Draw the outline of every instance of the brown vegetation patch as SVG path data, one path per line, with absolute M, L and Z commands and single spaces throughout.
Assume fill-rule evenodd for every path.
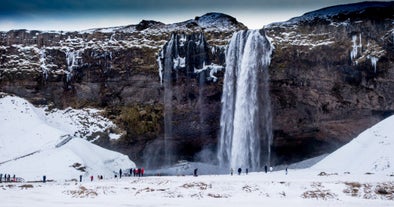
M 224 195 L 220 194 L 215 193 L 217 194 L 210 193 L 206 194 L 210 197 L 215 198 L 227 198 L 230 196 L 223 194 Z
M 252 186 L 246 185 L 242 187 L 242 190 L 249 193 L 255 191 L 259 190 L 256 186 Z
M 384 183 L 378 184 L 375 188 L 375 193 L 381 197 L 382 199 L 393 200 L 394 200 L 394 182 L 387 182 L 389 183 Z
M 30 184 L 25 184 L 20 186 L 18 186 L 22 189 L 27 189 L 35 187 L 34 186 Z
M 328 190 L 323 190 L 320 189 L 316 190 L 312 190 L 304 192 L 302 195 L 303 198 L 314 199 L 321 199 L 325 200 L 332 199 L 336 198 L 336 194 L 335 194 Z
M 360 183 L 356 182 L 345 182 L 345 185 L 349 186 L 343 191 L 343 192 L 350 195 L 354 197 L 357 197 L 359 194 L 360 189 L 362 185 Z
M 324 186 L 320 183 L 314 183 L 310 186 L 314 188 L 314 190 L 310 190 L 305 192 L 301 195 L 301 197 L 311 199 L 322 199 L 324 200 L 333 199 L 337 197 L 338 196 L 330 191 L 331 190 L 324 189 Z
M 148 187 L 141 189 L 136 192 L 135 195 L 139 194 L 143 192 L 152 192 L 159 191 L 163 192 L 169 190 L 167 189 L 155 189 Z
M 187 188 L 197 188 L 201 190 L 205 190 L 209 188 L 207 187 L 211 188 L 210 184 L 208 187 L 208 184 L 201 182 L 195 182 L 191 183 L 186 183 L 180 187 Z
M 355 182 L 344 182 L 347 187 L 343 192 L 348 195 L 350 195 L 353 197 L 360 197 L 366 199 L 379 199 L 379 198 L 383 200 L 394 200 L 394 182 L 378 183 L 376 185 L 372 184 L 362 184 Z
M 73 196 L 71 197 L 80 198 L 90 197 L 94 197 L 98 196 L 98 194 L 95 190 L 91 189 L 87 189 L 86 187 L 82 186 L 80 186 L 78 190 L 70 190 L 65 192 L 68 194 Z
M 325 176 L 338 175 L 337 173 L 331 173 L 321 172 L 317 175 L 320 176 Z

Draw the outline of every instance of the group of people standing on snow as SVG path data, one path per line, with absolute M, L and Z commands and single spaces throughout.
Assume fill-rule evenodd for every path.
M 264 169 L 265 173 L 268 173 L 268 169 L 271 173 L 273 171 L 273 167 L 272 166 L 268 168 L 267 164 L 266 166 L 265 164 Z M 238 175 L 241 175 L 242 171 L 242 168 L 238 168 L 237 173 L 238 171 Z M 232 175 L 234 174 L 234 170 L 232 167 L 230 170 L 230 174 Z M 285 170 L 286 176 L 288 173 L 288 167 L 286 167 Z M 246 168 L 245 171 L 246 175 L 247 175 L 249 171 L 248 172 L 248 168 Z
M 16 176 L 14 175 L 13 174 L 12 178 L 10 174 L 0 174 L 0 183 L 5 182 L 14 182 L 18 181 L 16 180 Z
M 122 169 L 120 169 L 118 174 L 115 174 L 115 178 L 117 178 L 119 174 L 119 178 L 122 178 L 122 176 L 127 176 L 132 177 L 132 176 L 136 177 L 137 176 L 139 177 L 144 176 L 145 171 L 144 168 L 130 168 L 128 173 L 123 172 Z
M 242 171 L 242 168 L 238 168 L 238 175 L 241 175 Z M 232 167 L 230 170 L 230 175 L 233 175 L 234 174 L 234 170 Z M 247 174 L 249 173 L 249 169 L 247 167 L 245 170 L 246 175 Z
M 137 176 L 139 177 L 144 176 L 145 171 L 144 168 L 130 168 L 129 173 L 130 178 L 132 176 L 136 177 Z M 120 170 L 120 175 L 121 173 L 121 168 Z
M 238 168 L 237 173 L 238 171 L 238 175 L 241 175 L 242 171 L 242 168 Z M 234 174 L 234 170 L 232 167 L 230 170 L 230 174 L 233 175 Z M 246 176 L 248 174 L 249 170 L 247 167 L 245 170 Z
M 144 168 L 130 168 L 129 173 L 124 173 L 122 169 L 121 170 L 120 168 L 118 173 L 115 173 L 115 178 L 122 178 L 122 176 L 127 176 L 132 177 L 132 176 L 136 177 L 137 176 L 139 177 L 144 176 L 144 172 L 145 172 Z M 103 178 L 103 176 L 102 175 L 98 175 L 97 178 L 98 180 L 102 180 Z M 89 177 L 91 182 L 94 180 L 94 176 L 92 175 Z M 81 176 L 80 174 L 79 181 L 82 182 L 83 178 L 82 174 Z

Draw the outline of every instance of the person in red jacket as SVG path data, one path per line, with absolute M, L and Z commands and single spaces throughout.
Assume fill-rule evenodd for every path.
M 144 176 L 144 168 L 141 168 L 141 176 Z

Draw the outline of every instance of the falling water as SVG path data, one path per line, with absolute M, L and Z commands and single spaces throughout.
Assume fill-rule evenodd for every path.
M 272 133 L 271 108 L 270 104 L 268 67 L 273 47 L 268 39 L 258 30 L 248 30 L 239 32 L 233 35 L 226 53 L 226 68 L 224 80 L 222 100 L 222 109 L 220 123 L 221 129 L 219 141 L 218 156 L 219 163 L 223 167 L 230 167 L 234 168 L 243 167 L 247 167 L 251 169 L 259 169 L 263 160 L 268 166 L 270 159 L 270 146 L 272 142 Z
M 172 102 L 173 93 L 172 84 L 172 77 L 173 63 L 174 65 L 173 59 L 174 53 L 173 49 L 174 49 L 173 45 L 175 40 L 175 35 L 172 35 L 171 40 L 167 44 L 164 49 L 165 60 L 164 61 L 164 75 L 163 79 L 164 89 L 164 142 L 164 155 L 165 165 L 170 165 L 173 161 L 172 146 L 171 142 L 172 136 L 172 115 L 173 117 Z

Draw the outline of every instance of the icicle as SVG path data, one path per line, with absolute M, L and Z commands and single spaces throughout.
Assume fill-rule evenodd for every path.
M 46 51 L 45 49 L 41 49 L 40 52 L 40 58 L 39 63 L 40 61 L 40 67 L 45 77 L 46 80 L 48 77 L 48 72 L 49 70 L 46 64 Z
M 216 52 L 216 49 L 213 45 L 211 48 L 211 52 L 214 56 Z
M 182 57 L 184 58 L 177 56 L 179 57 L 177 57 L 173 59 L 173 64 L 174 62 L 173 68 L 176 69 L 184 68 L 185 66 L 185 57 Z
M 164 57 L 163 51 L 162 49 L 157 58 L 157 61 L 159 68 L 158 67 L 159 73 L 160 83 L 162 86 L 163 82 L 163 69 L 162 60 Z
M 69 82 L 70 81 L 72 77 L 72 73 L 74 69 L 78 68 L 82 62 L 82 58 L 80 55 L 80 51 L 71 51 L 69 50 L 71 49 L 67 48 L 66 54 L 67 70 L 66 72 L 67 76 L 67 82 Z
M 359 48 L 361 52 L 362 47 L 362 43 L 361 34 L 360 32 L 358 39 L 359 37 L 359 42 L 357 45 L 357 35 L 353 35 L 352 37 L 352 41 L 353 45 L 352 46 L 352 50 L 350 54 L 350 57 L 352 61 L 357 58 L 359 52 Z
M 352 50 L 350 55 L 351 59 L 352 60 L 356 58 L 358 53 L 358 47 L 356 41 L 357 43 L 357 37 L 358 36 L 354 35 L 352 37 L 352 44 L 353 42 Z
M 377 63 L 379 59 L 379 58 L 372 56 L 370 56 L 369 59 L 371 60 L 371 64 L 374 69 L 375 74 L 376 73 L 377 67 Z

